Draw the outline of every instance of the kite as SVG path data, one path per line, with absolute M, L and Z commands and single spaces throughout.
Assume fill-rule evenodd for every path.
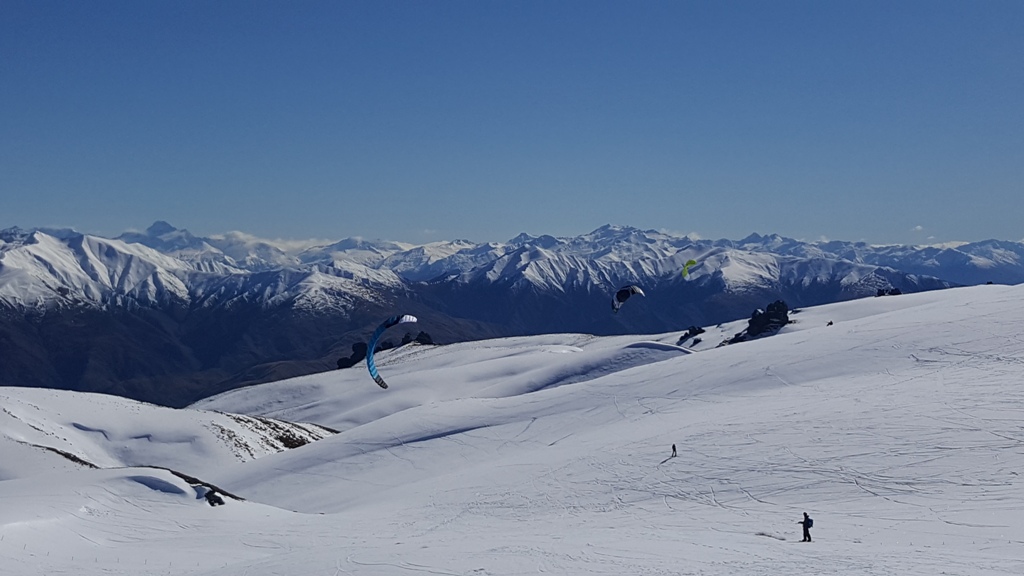
M 386 390 L 388 386 L 382 377 L 378 373 L 374 360 L 374 352 L 378 341 L 386 330 L 391 327 L 400 324 L 413 322 L 417 322 L 417 318 L 410 315 L 395 315 L 386 320 L 373 332 L 367 345 L 367 353 L 366 357 L 367 367 L 370 374 L 379 386 Z
M 613 312 L 617 313 L 622 304 L 634 294 L 645 295 L 640 287 L 633 285 L 628 285 L 619 289 L 612 300 L 612 308 Z

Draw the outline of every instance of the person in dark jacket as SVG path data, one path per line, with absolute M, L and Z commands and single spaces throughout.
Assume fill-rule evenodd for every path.
M 677 456 L 677 452 L 676 445 L 674 444 L 672 444 L 671 451 L 671 455 L 672 457 L 676 457 Z
M 812 542 L 809 530 L 813 526 L 813 521 L 805 511 L 803 514 L 804 520 L 797 522 L 803 526 L 803 538 L 801 542 Z

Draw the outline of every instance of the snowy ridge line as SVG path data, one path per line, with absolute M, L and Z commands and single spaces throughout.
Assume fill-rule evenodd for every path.
M 219 493 L 230 497 L 238 501 L 244 501 L 245 499 L 219 487 L 211 483 L 173 469 L 167 467 L 152 465 L 119 466 L 111 467 L 101 467 L 78 456 L 60 449 L 54 447 L 36 444 L 24 441 L 17 441 L 20 443 L 30 447 L 46 450 L 57 454 L 75 463 L 90 469 L 123 470 L 143 468 L 158 469 L 167 471 L 184 480 L 192 485 L 199 485 L 204 486 Z
M 175 470 L 188 470 L 200 478 L 219 466 L 222 458 L 244 461 L 299 447 L 334 434 L 326 427 L 313 424 L 293 424 L 276 419 L 211 411 L 189 410 L 181 411 L 128 400 L 112 396 L 28 388 L 4 388 L 0 397 L 4 402 L 0 428 L 0 448 L 6 443 L 42 449 L 62 456 L 62 460 L 104 469 L 139 466 L 160 466 Z M 27 453 L 16 457 L 46 469 L 46 459 Z M 10 469 L 0 465 L 0 479 L 10 478 Z
M 164 467 L 158 466 L 139 466 L 131 468 L 148 468 L 165 470 L 187 482 L 191 485 L 199 485 L 215 491 L 217 494 L 221 494 L 229 497 L 237 501 L 245 501 L 245 499 L 209 482 L 197 478 L 179 471 Z
M 160 221 L 144 234 L 131 233 L 112 239 L 67 232 L 55 237 L 42 230 L 0 230 L 0 302 L 13 307 L 97 305 L 209 305 L 245 294 L 270 303 L 293 302 L 313 310 L 321 307 L 347 309 L 344 294 L 359 299 L 370 298 L 382 288 L 401 289 L 420 282 L 467 284 L 483 283 L 554 290 L 587 286 L 607 290 L 624 282 L 663 283 L 675 277 L 688 259 L 698 260 L 692 279 L 719 278 L 741 293 L 781 282 L 806 286 L 836 280 L 848 289 L 869 292 L 892 281 L 896 272 L 964 284 L 1024 282 L 1024 243 L 988 241 L 951 247 L 881 246 L 844 242 L 807 243 L 772 235 L 752 235 L 742 240 L 702 240 L 627 227 L 607 226 L 574 238 L 520 235 L 506 243 L 476 244 L 462 240 L 421 245 L 351 239 L 294 253 L 266 242 L 238 237 L 199 238 Z M 270 273 L 287 280 L 258 287 Z M 222 292 L 233 283 L 232 294 Z
M 74 463 L 88 468 L 97 469 L 101 468 L 101 467 L 81 457 L 67 451 L 55 447 L 37 444 L 22 440 L 14 440 L 17 442 L 28 447 L 43 449 L 55 453 Z
M 658 350 L 677 351 L 681 352 L 685 354 L 691 354 L 695 352 L 691 349 L 686 347 L 664 342 L 652 341 L 640 341 L 625 346 L 628 348 L 649 348 Z

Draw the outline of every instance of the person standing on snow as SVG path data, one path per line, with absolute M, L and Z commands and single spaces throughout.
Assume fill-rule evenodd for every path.
M 671 451 L 671 457 L 675 457 L 677 456 L 677 452 L 676 445 L 674 444 L 672 444 Z
M 800 542 L 812 542 L 809 530 L 813 526 L 813 521 L 806 512 L 803 513 L 804 519 L 797 522 L 803 526 L 803 538 Z

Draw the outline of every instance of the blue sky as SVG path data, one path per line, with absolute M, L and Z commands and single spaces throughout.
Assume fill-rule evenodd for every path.
M 65 226 L 109 236 L 162 219 L 203 236 L 237 229 L 268 238 L 335 238 L 358 236 L 415 242 L 448 239 L 500 242 L 522 232 L 570 237 L 609 223 L 737 239 L 755 231 L 799 238 L 915 243 L 1024 237 L 1024 1 L 994 1 L 478 2 L 145 2 L 123 1 L 61 2 L 2 0 L 0 10 L 0 227 Z

